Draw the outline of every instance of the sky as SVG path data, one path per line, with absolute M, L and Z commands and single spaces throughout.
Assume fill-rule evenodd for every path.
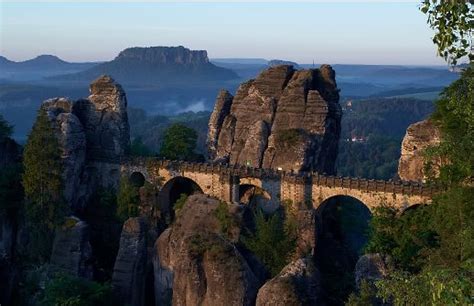
M 368 2 L 350 1 L 260 2 L 187 2 L 179 1 L 172 3 L 152 1 L 142 3 L 126 1 L 119 2 L 103 1 L 70 2 L 48 1 L 25 2 L 21 1 L 9 2 L 1 0 L 0 5 L 0 54 L 12 60 L 19 61 L 29 59 L 41 54 L 54 54 L 65 60 L 74 62 L 111 60 L 123 49 L 134 46 L 183 46 L 193 49 L 206 49 L 210 58 L 258 58 L 291 60 L 300 63 L 360 64 L 444 65 L 444 61 L 436 55 L 436 48 L 431 39 L 433 32 L 426 23 L 426 16 L 417 9 L 421 1 L 410 1 L 398 2 L 381 0 Z

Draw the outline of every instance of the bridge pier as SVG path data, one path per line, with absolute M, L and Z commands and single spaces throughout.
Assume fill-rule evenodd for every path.
M 231 176 L 231 199 L 232 203 L 239 203 L 240 199 L 240 193 L 239 195 L 240 187 L 240 180 L 239 176 Z

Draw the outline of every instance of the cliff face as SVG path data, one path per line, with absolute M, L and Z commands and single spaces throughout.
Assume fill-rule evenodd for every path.
M 126 109 L 127 105 L 126 97 L 121 87 L 111 77 L 103 76 L 91 83 L 90 90 L 91 94 L 88 98 L 75 101 L 64 98 L 55 98 L 47 100 L 41 106 L 46 112 L 56 130 L 62 153 L 62 160 L 64 169 L 63 173 L 65 188 L 64 195 L 66 200 L 72 208 L 81 208 L 95 189 L 99 186 L 115 185 L 119 177 L 119 161 L 128 152 L 130 144 L 129 128 Z
M 401 155 L 398 168 L 398 174 L 401 180 L 423 182 L 427 179 L 424 167 L 426 160 L 424 156 L 425 149 L 440 143 L 441 135 L 439 130 L 430 120 L 425 120 L 413 124 L 408 127 L 406 134 L 402 142 Z M 439 162 L 435 161 L 434 169 L 435 173 L 438 166 L 439 166 Z
M 133 48 L 128 48 L 120 52 L 116 58 L 117 60 L 124 59 L 132 59 L 145 62 L 167 64 L 205 64 L 209 63 L 207 51 L 203 50 L 190 50 L 181 46 L 177 47 L 157 47 L 141 48 L 137 47 Z
M 155 256 L 153 260 L 154 270 L 156 305 L 254 305 L 255 300 L 260 283 L 241 252 L 232 244 L 239 240 L 240 229 L 234 225 L 239 225 L 242 212 L 242 208 L 235 205 L 229 206 L 232 227 L 228 238 L 222 235 L 219 221 L 216 216 L 216 211 L 219 206 L 219 201 L 203 195 L 192 195 L 188 199 L 172 226 L 163 232 L 156 242 L 155 247 Z
M 330 66 L 324 65 L 317 69 L 295 71 L 292 66 L 280 65 L 265 70 L 255 79 L 241 84 L 234 98 L 227 92 L 220 92 L 209 123 L 208 146 L 210 159 L 255 167 L 292 169 L 296 171 L 303 170 L 313 170 L 334 174 L 334 166 L 337 155 L 337 149 L 340 132 L 341 108 L 338 102 L 339 95 L 335 79 L 335 72 Z

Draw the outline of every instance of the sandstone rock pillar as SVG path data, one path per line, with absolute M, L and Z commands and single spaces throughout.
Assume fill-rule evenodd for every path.
M 144 219 L 140 218 L 130 218 L 124 223 L 122 233 L 120 240 L 120 245 L 114 268 L 112 279 L 112 285 L 114 290 L 125 304 L 135 306 L 139 306 L 144 304 L 146 268 L 147 248 L 146 239 L 147 227 Z

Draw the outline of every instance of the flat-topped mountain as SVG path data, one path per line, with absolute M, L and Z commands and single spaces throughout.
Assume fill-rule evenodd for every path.
M 100 64 L 88 70 L 72 75 L 61 76 L 60 79 L 73 80 L 81 80 L 88 81 L 96 78 L 101 75 L 105 74 L 110 75 L 122 83 L 135 84 L 148 84 L 181 82 L 220 81 L 234 79 L 238 77 L 236 73 L 229 69 L 218 67 L 208 61 L 207 51 L 203 50 L 191 50 L 181 46 L 176 47 L 138 47 L 128 48 L 120 52 L 114 60 Z

